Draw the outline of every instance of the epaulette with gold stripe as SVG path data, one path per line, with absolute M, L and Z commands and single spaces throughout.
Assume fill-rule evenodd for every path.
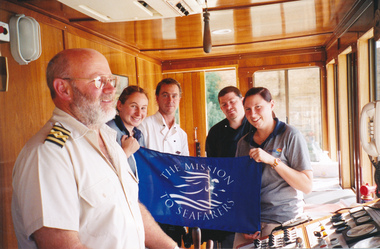
M 53 143 L 56 144 L 62 148 L 64 145 L 67 139 L 70 137 L 71 133 L 70 131 L 60 126 L 54 125 L 50 131 L 45 141 L 48 141 Z

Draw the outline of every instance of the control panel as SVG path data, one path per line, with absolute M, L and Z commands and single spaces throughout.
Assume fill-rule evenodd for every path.
M 364 205 L 360 205 L 356 207 L 344 210 L 331 215 L 289 228 L 282 226 L 283 230 L 274 232 L 267 237 L 259 239 L 249 244 L 242 245 L 238 248 L 242 249 L 259 248 L 336 248 L 377 248 L 380 244 L 380 201 L 379 204 L 375 203 Z
M 245 245 L 238 247 L 240 249 L 263 248 L 306 248 L 308 244 L 305 244 L 303 229 L 302 227 L 294 227 L 292 228 L 287 228 L 280 231 L 275 232 L 271 234 L 265 238 L 255 240 L 253 243 Z
M 313 223 L 307 224 L 305 226 L 309 240 L 310 248 L 372 248 L 378 246 L 367 246 L 371 243 L 378 243 L 380 236 L 380 229 L 379 225 L 380 221 L 380 210 L 374 205 L 369 205 L 367 206 L 359 206 L 348 210 L 347 212 L 334 214 L 330 217 L 323 219 Z M 320 230 L 324 230 L 324 234 L 317 234 Z M 365 246 L 362 245 L 366 242 Z

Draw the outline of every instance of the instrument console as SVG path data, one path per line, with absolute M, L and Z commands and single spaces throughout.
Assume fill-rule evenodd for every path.
M 259 248 L 348 248 L 380 248 L 380 201 L 361 205 L 350 209 L 342 210 L 334 214 L 293 227 L 274 232 L 268 236 L 257 240 L 249 244 L 242 245 L 238 248 L 242 249 Z

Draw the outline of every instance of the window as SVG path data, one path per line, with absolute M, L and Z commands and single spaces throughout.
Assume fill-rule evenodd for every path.
M 206 103 L 207 131 L 213 126 L 225 118 L 225 116 L 221 110 L 219 104 L 218 98 L 218 94 L 220 90 L 227 86 L 236 86 L 236 73 L 235 69 L 229 69 L 231 70 L 226 70 L 205 72 L 206 97 Z
M 274 111 L 276 115 L 280 120 L 296 127 L 304 136 L 308 144 L 311 161 L 319 162 L 322 151 L 321 103 L 320 94 L 320 70 L 316 67 L 311 68 L 291 69 L 284 70 L 262 71 L 257 72 L 253 75 L 255 87 L 261 86 L 268 88 L 272 95 L 272 97 L 275 101 L 275 107 Z

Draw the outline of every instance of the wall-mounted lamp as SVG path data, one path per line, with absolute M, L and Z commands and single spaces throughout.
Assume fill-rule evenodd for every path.
M 9 24 L 10 36 L 10 41 L 11 53 L 14 59 L 21 65 L 25 65 L 39 58 L 41 54 L 41 40 L 40 27 L 38 23 L 35 19 L 31 17 L 27 17 L 23 14 L 17 14 L 11 17 Z

